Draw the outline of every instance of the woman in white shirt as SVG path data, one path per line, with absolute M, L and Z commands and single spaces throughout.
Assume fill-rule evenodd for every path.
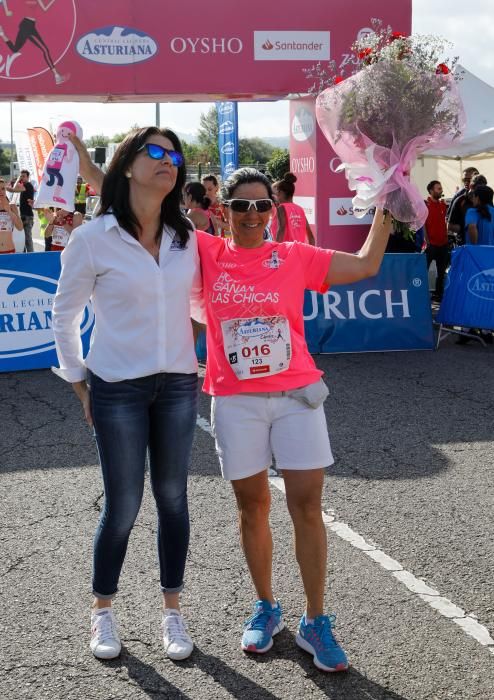
M 53 325 L 60 368 L 53 371 L 71 383 L 82 404 L 87 422 L 95 428 L 105 492 L 105 502 L 95 536 L 93 567 L 93 594 L 90 647 L 96 657 L 108 659 L 119 655 L 121 646 L 111 602 L 115 595 L 131 529 L 141 506 L 146 454 L 149 450 L 150 478 L 158 514 L 158 549 L 164 606 L 162 626 L 167 657 L 180 660 L 189 657 L 193 646 L 180 611 L 179 603 L 189 539 L 189 520 L 187 504 L 187 474 L 197 411 L 197 368 L 190 317 L 190 298 L 200 294 L 200 275 L 195 231 L 179 207 L 186 174 L 180 141 L 171 130 L 149 127 L 134 131 L 121 143 L 103 180 L 100 215 L 74 231 L 62 255 L 62 271 L 53 310 Z M 96 320 L 88 357 L 83 361 L 79 330 L 83 310 L 91 297 Z

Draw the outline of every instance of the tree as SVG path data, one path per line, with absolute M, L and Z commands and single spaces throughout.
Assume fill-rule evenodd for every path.
M 188 165 L 196 165 L 201 162 L 206 162 L 210 159 L 207 152 L 202 146 L 195 144 L 190 144 L 182 140 L 182 148 L 186 164 Z
M 109 139 L 110 142 L 115 143 L 119 143 L 123 141 L 128 134 L 136 130 L 137 129 L 141 128 L 139 124 L 135 123 L 131 127 L 128 131 L 115 134 Z
M 107 146 L 110 140 L 109 138 L 103 134 L 97 134 L 88 138 L 85 142 L 88 148 L 100 146 Z
M 219 131 L 217 112 L 216 107 L 212 107 L 206 114 L 202 113 L 200 116 L 200 123 L 198 133 L 198 140 L 200 145 L 207 151 L 208 157 L 208 161 L 218 163 L 219 159 L 218 139 Z
M 6 149 L 0 148 L 0 175 L 7 176 L 5 175 L 10 175 L 10 166 L 11 154 L 10 149 Z M 15 160 L 15 157 L 12 159 Z
M 252 138 L 239 139 L 239 164 L 249 164 L 256 163 L 265 164 L 270 158 L 274 150 L 275 150 L 273 146 L 260 138 L 256 137 Z
M 276 181 L 282 179 L 285 174 L 290 171 L 290 158 L 288 149 L 275 148 L 270 159 L 267 163 L 267 169 L 269 174 L 275 182 Z

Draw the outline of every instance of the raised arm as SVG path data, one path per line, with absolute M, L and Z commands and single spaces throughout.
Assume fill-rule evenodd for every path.
M 79 156 L 79 171 L 83 178 L 91 187 L 97 195 L 101 194 L 101 189 L 103 181 L 104 175 L 103 171 L 94 164 L 91 159 L 88 151 L 85 145 L 78 137 L 70 133 L 68 137 L 74 146 Z
M 358 254 L 353 254 L 337 251 L 333 256 L 325 281 L 328 286 L 351 283 L 377 274 L 379 270 L 392 227 L 392 216 L 381 209 L 377 209 L 368 235 L 361 249 Z

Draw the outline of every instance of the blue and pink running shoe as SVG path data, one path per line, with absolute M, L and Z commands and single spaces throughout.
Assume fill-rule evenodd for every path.
M 280 605 L 277 601 L 273 606 L 268 600 L 259 600 L 255 603 L 253 615 L 244 622 L 244 632 L 242 638 L 241 646 L 244 651 L 261 654 L 267 652 L 273 645 L 273 636 L 282 630 L 284 626 L 282 615 L 282 610 Z
M 312 655 L 316 667 L 323 671 L 332 672 L 344 671 L 348 669 L 349 664 L 345 653 L 334 637 L 332 630 L 336 617 L 335 615 L 328 616 L 324 615 L 317 616 L 312 623 L 307 623 L 306 619 L 304 614 L 301 619 L 296 640 L 297 645 Z

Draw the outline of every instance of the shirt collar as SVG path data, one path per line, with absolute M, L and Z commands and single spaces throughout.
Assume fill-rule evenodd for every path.
M 104 215 L 104 227 L 106 232 L 114 228 L 117 230 L 122 239 L 130 243 L 140 245 L 140 243 L 131 235 L 119 225 L 118 221 L 113 213 L 110 212 Z M 169 247 L 173 238 L 173 231 L 166 223 L 163 228 L 162 244 L 165 241 Z
M 114 214 L 110 212 L 104 215 L 104 222 L 105 232 L 109 232 L 112 228 L 117 230 L 121 238 L 127 242 L 139 245 L 139 242 L 131 235 L 120 226 Z

